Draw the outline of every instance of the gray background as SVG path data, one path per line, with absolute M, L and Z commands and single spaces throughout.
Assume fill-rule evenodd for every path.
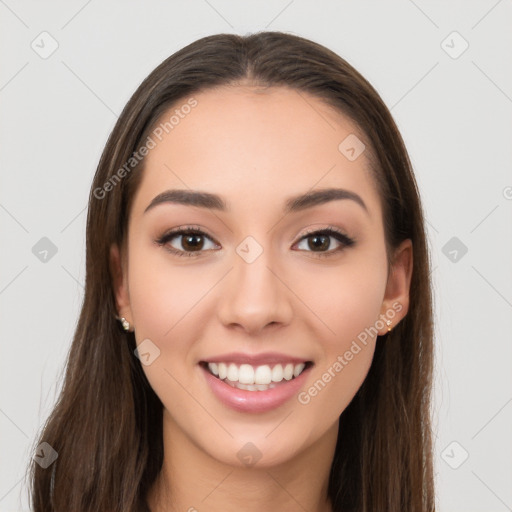
M 512 173 L 512 1 L 345 1 L 341 2 L 200 0 L 187 2 L 97 1 L 0 1 L 0 44 L 1 158 L 0 220 L 2 229 L 0 278 L 1 336 L 0 381 L 0 511 L 28 510 L 24 472 L 36 434 L 51 410 L 60 388 L 64 359 L 69 348 L 83 294 L 86 205 L 90 184 L 102 149 L 120 111 L 143 78 L 168 55 L 201 36 L 222 32 L 244 33 L 267 29 L 291 32 L 320 42 L 346 58 L 375 86 L 393 113 L 411 154 L 427 214 L 436 302 L 435 460 L 439 511 L 512 511 L 512 387 L 511 383 L 512 339 Z M 58 251 L 51 253 L 46 236 Z M 49 56 L 53 44 L 59 47 Z

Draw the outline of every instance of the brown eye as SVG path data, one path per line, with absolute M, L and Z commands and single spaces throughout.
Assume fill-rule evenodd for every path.
M 329 256 L 339 252 L 355 244 L 355 241 L 343 233 L 331 228 L 309 233 L 302 237 L 299 243 L 299 249 L 314 253 L 319 256 Z M 329 250 L 333 244 L 330 240 L 335 239 L 338 246 L 331 250 Z M 306 248 L 304 247 L 304 243 L 306 243 Z
M 308 247 L 313 250 L 319 249 L 320 250 L 327 250 L 330 245 L 330 237 L 326 235 L 312 235 L 307 238 L 308 240 Z
M 169 232 L 156 241 L 158 245 L 163 246 L 170 252 L 179 256 L 194 256 L 199 255 L 209 249 L 215 248 L 216 246 L 212 239 L 202 231 L 198 229 L 181 228 L 176 230 Z M 208 247 L 208 243 L 210 243 L 211 247 Z
M 185 235 L 180 235 L 182 238 L 181 244 L 184 250 L 188 251 L 201 250 L 204 244 L 204 240 L 202 239 L 202 235 L 198 234 L 189 234 Z

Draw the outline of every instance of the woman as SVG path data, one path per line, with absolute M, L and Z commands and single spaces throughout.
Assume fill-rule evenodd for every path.
M 160 511 L 191 510 L 435 511 L 430 409 L 433 356 L 431 286 L 422 207 L 407 152 L 390 113 L 372 86 L 348 63 L 323 46 L 299 37 L 275 31 L 243 36 L 223 34 L 202 38 L 169 57 L 145 79 L 124 109 L 106 145 L 92 185 L 88 212 L 85 296 L 60 397 L 39 438 L 59 455 L 50 465 L 31 464 L 33 511 Z

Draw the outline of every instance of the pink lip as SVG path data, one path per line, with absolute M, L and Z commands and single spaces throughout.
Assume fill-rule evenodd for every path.
M 225 405 L 240 412 L 259 413 L 274 409 L 284 404 L 299 392 L 300 388 L 304 384 L 311 367 L 306 368 L 299 376 L 289 381 L 285 381 L 274 388 L 264 391 L 248 391 L 232 387 L 211 374 L 203 365 L 199 365 L 205 376 L 207 382 L 215 396 Z
M 203 361 L 207 362 L 245 364 L 250 364 L 254 366 L 268 364 L 284 364 L 289 363 L 298 364 L 307 362 L 307 359 L 294 357 L 289 355 L 273 352 L 267 352 L 259 354 L 247 354 L 236 352 L 226 354 L 205 359 Z

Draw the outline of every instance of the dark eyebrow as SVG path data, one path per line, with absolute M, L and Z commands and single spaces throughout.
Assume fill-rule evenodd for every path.
M 285 213 L 291 213 L 301 211 L 308 208 L 329 202 L 335 200 L 340 200 L 347 199 L 355 201 L 358 204 L 368 213 L 367 207 L 362 198 L 357 194 L 346 189 L 332 188 L 311 191 L 299 196 L 288 199 L 285 204 Z
M 152 208 L 163 203 L 172 203 L 199 207 L 223 211 L 228 211 L 227 205 L 220 196 L 205 192 L 200 192 L 182 189 L 177 189 L 175 190 L 168 190 L 156 196 L 146 208 L 144 212 L 145 213 Z
M 163 203 L 172 203 L 192 206 L 216 210 L 224 212 L 228 210 L 227 204 L 220 196 L 206 192 L 201 192 L 182 189 L 168 190 L 156 196 L 146 208 L 144 213 L 156 206 Z M 311 191 L 301 195 L 290 198 L 286 200 L 284 209 L 285 213 L 292 213 L 300 211 L 335 200 L 349 199 L 354 201 L 358 204 L 368 213 L 367 206 L 359 195 L 353 192 L 344 189 L 332 188 Z

